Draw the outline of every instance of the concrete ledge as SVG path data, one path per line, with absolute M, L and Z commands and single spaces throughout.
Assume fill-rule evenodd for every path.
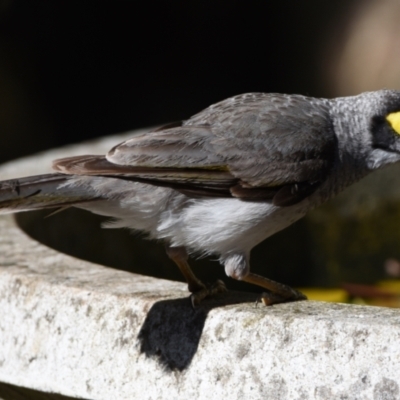
M 205 302 L 195 310 L 191 308 L 184 284 L 118 271 L 73 258 L 55 251 L 33 240 L 18 228 L 11 216 L 2 216 L 0 223 L 0 381 L 30 388 L 88 399 L 186 399 L 190 398 L 303 399 L 400 399 L 400 311 L 391 309 L 310 302 L 301 302 L 268 307 L 254 306 L 255 294 L 234 293 Z M 45 172 L 31 159 L 4 166 L 0 178 Z M 46 162 L 60 155 L 53 151 L 38 159 Z M 58 153 L 68 155 L 77 149 L 71 148 Z M 106 146 L 121 139 L 106 139 Z

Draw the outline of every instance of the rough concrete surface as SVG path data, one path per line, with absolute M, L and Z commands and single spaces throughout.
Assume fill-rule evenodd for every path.
M 255 295 L 235 293 L 205 301 L 195 311 L 191 307 L 184 284 L 114 270 L 67 256 L 34 241 L 19 229 L 11 216 L 2 216 L 0 224 L 0 382 L 88 399 L 280 399 L 400 399 L 400 311 L 391 309 L 310 302 L 300 302 L 269 307 L 254 306 Z M 31 167 L 34 158 L 4 167 L 1 177 L 42 172 L 39 161 Z M 60 155 L 54 152 L 39 158 L 43 162 Z M 68 155 L 76 149 L 71 147 L 62 155 Z

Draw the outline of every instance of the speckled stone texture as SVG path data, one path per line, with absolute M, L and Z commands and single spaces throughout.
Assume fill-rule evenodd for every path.
M 0 222 L 0 381 L 39 390 L 90 399 L 377 399 L 400 399 L 400 311 L 391 309 L 308 302 L 301 302 L 265 307 L 254 304 L 255 295 L 231 293 L 203 303 L 195 311 L 191 308 L 184 284 L 114 270 L 67 256 L 34 241 L 19 229 L 11 216 L 2 216 Z M 1 178 L 43 172 L 50 159 L 62 155 L 88 152 L 86 145 L 61 151 L 7 165 L 1 171 Z M 121 139 L 105 140 L 105 147 Z M 97 149 L 103 152 L 101 142 Z

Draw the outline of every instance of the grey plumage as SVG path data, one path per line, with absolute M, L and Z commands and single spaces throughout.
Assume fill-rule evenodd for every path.
M 347 98 L 319 99 L 295 95 L 252 93 L 233 97 L 211 106 L 182 123 L 172 124 L 143 135 L 136 136 L 116 146 L 105 156 L 89 155 L 56 160 L 53 167 L 59 173 L 0 182 L 0 210 L 12 212 L 40 208 L 74 206 L 115 218 L 114 227 L 127 227 L 144 231 L 151 237 L 166 240 L 169 255 L 175 260 L 187 279 L 196 302 L 210 293 L 221 290 L 222 286 L 208 290 L 191 273 L 186 261 L 186 253 L 217 254 L 229 276 L 260 285 L 269 290 L 263 297 L 266 303 L 303 299 L 300 293 L 288 287 L 252 274 L 249 267 L 249 252 L 256 244 L 302 217 L 310 210 L 375 169 L 400 160 L 400 100 L 400 93 L 395 91 L 378 91 Z

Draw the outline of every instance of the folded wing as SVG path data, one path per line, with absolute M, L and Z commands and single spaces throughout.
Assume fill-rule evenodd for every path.
M 99 175 L 144 182 L 160 186 L 168 186 L 192 196 L 237 197 L 246 200 L 272 200 L 276 205 L 287 206 L 297 203 L 315 191 L 329 174 L 335 159 L 336 141 L 330 121 L 327 101 L 297 96 L 255 93 L 234 97 L 210 107 L 181 124 L 170 125 L 152 132 L 134 137 L 116 146 L 105 156 L 79 156 L 55 161 L 54 168 L 62 173 L 82 175 Z

